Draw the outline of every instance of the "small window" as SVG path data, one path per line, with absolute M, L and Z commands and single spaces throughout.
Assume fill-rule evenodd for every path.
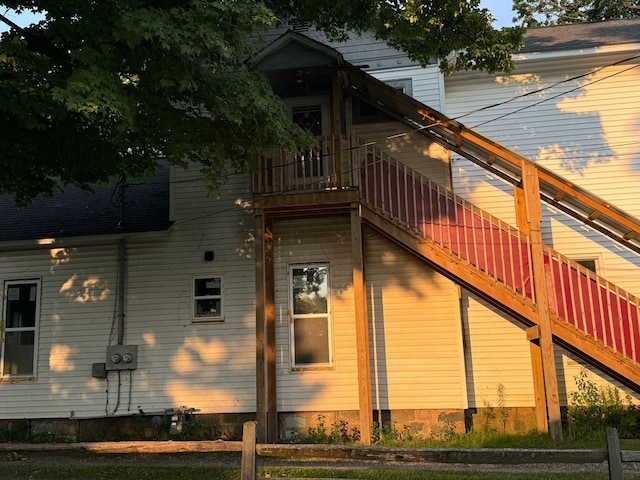
M 577 263 L 591 271 L 595 273 L 597 273 L 597 263 L 596 259 L 577 259 L 576 262 Z
M 292 368 L 297 369 L 322 368 L 331 366 L 333 362 L 331 333 L 330 305 L 329 269 L 327 265 L 290 266 L 290 296 L 291 328 L 290 335 Z
M 409 96 L 412 96 L 412 78 L 404 78 L 406 79 L 401 79 L 389 80 L 385 82 L 390 86 Z
M 2 326 L 3 330 L 0 345 L 1 349 L 0 376 L 5 377 L 35 377 L 35 371 L 37 348 L 37 329 L 39 321 L 39 312 L 40 280 L 21 280 L 19 281 L 6 281 L 4 285 L 4 297 Z
M 198 277 L 193 279 L 193 317 L 194 321 L 221 321 L 224 319 L 223 304 L 223 278 L 220 276 L 212 276 L 208 277 Z

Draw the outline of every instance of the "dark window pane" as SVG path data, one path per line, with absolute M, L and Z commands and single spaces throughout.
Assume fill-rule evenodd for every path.
M 37 284 L 25 284 L 21 285 L 10 285 L 7 289 L 6 314 L 6 328 L 30 328 L 35 327 L 36 317 L 36 310 L 37 288 Z
M 329 342 L 328 319 L 324 317 L 322 318 L 299 318 L 294 320 L 294 330 L 295 356 L 294 361 L 296 365 L 317 364 L 328 364 L 330 360 L 329 355 Z
M 195 317 L 220 317 L 222 312 L 221 311 L 221 299 L 200 299 L 195 301 L 196 310 L 195 311 Z
M 21 332 L 6 332 L 5 336 L 4 355 L 4 360 L 3 371 L 5 375 L 28 375 L 33 374 L 34 340 L 34 332 L 30 331 L 25 331 Z
M 221 278 L 195 279 L 195 296 L 215 296 L 221 295 Z
M 597 261 L 589 259 L 591 260 L 577 260 L 577 263 L 581 265 L 589 270 L 593 272 L 596 272 L 596 262 Z
M 328 313 L 328 272 L 327 267 L 302 267 L 292 269 L 293 295 L 293 312 L 295 315 L 302 314 L 317 314 Z

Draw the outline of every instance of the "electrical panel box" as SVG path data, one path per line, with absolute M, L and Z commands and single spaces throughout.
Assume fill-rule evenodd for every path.
M 101 379 L 105 379 L 107 376 L 106 365 L 103 361 L 103 363 L 93 363 L 92 366 L 92 377 L 94 378 Z
M 106 370 L 133 370 L 137 369 L 138 349 L 138 345 L 113 345 L 107 347 Z

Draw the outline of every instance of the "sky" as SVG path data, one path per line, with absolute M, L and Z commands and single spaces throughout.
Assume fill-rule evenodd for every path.
M 481 6 L 488 9 L 497 20 L 493 24 L 495 28 L 499 28 L 514 25 L 511 21 L 515 13 L 511 10 L 512 6 L 512 0 L 481 0 Z
M 498 28 L 512 25 L 511 20 L 513 13 L 511 10 L 512 0 L 481 0 L 481 5 L 486 8 L 488 8 L 495 18 L 494 27 Z M 11 12 L 0 12 L 7 15 L 6 16 L 11 20 L 21 25 L 29 24 L 35 18 L 28 14 L 19 16 Z M 7 30 L 7 27 L 0 21 L 0 32 Z

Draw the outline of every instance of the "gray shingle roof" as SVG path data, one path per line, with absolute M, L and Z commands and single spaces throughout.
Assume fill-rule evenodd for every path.
M 0 242 L 31 240 L 47 238 L 57 238 L 159 231 L 167 230 L 171 224 L 169 217 L 169 166 L 167 162 L 161 161 L 154 175 L 142 183 L 128 185 L 125 193 L 124 223 L 120 226 L 120 207 L 113 200 L 115 183 L 109 187 L 93 186 L 94 194 L 75 187 L 70 187 L 64 192 L 49 198 L 39 198 L 26 208 L 18 209 L 12 195 L 0 195 Z
M 614 20 L 547 27 L 542 27 L 528 30 L 525 36 L 525 46 L 517 53 L 526 53 L 582 49 L 610 45 L 619 45 L 640 43 L 640 18 L 631 18 L 633 19 Z

